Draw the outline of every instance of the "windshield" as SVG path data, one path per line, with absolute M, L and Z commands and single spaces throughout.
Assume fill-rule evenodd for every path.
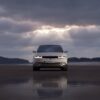
M 39 46 L 39 47 L 37 51 L 38 52 L 63 52 L 63 50 L 61 46 L 59 45 L 43 45 Z

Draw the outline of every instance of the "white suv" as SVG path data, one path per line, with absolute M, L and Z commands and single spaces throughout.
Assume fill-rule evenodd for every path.
M 68 64 L 67 60 L 67 56 L 66 52 L 67 54 L 66 50 L 65 53 L 60 45 L 40 45 L 36 52 L 33 53 L 35 53 L 33 63 L 33 70 L 39 70 L 41 68 L 60 68 L 62 70 L 67 70 L 67 62 Z

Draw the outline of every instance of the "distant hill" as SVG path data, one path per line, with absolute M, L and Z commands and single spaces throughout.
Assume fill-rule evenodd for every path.
M 0 57 L 0 64 L 28 64 L 30 62 L 27 60 L 16 58 L 10 58 Z
M 29 64 L 30 62 L 28 60 L 16 58 L 11 58 L 1 57 L 0 55 L 0 64 Z M 69 59 L 68 57 L 68 62 L 100 62 L 100 57 L 92 58 L 80 58 L 74 57 L 70 57 Z
M 83 58 L 71 57 L 72 58 L 68 58 L 68 62 L 100 62 L 100 57 L 92 58 Z

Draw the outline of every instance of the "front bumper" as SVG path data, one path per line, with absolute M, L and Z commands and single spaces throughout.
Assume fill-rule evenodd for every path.
M 62 64 L 66 63 L 67 65 L 67 58 L 61 59 L 53 59 L 47 58 L 49 59 L 43 58 L 41 59 L 34 59 L 34 63 L 38 63 L 45 64 L 45 63 L 50 64 L 61 64 L 64 63 Z
M 55 68 L 58 67 L 56 68 L 66 67 L 67 64 L 65 63 L 36 63 L 32 65 L 35 67 L 41 67 L 45 68 L 49 67 L 51 68 Z
M 66 58 L 62 59 L 53 58 L 49 59 L 51 58 L 44 58 L 40 59 L 34 59 L 33 66 L 36 67 L 49 68 L 47 67 L 52 68 L 61 68 L 62 66 L 62 68 L 66 67 L 67 63 L 67 59 Z

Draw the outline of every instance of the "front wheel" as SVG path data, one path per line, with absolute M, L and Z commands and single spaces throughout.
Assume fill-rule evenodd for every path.
M 33 65 L 33 71 L 39 71 L 41 69 L 38 67 L 34 67 Z
M 66 65 L 66 66 L 61 68 L 62 71 L 67 71 L 68 69 L 68 65 Z

